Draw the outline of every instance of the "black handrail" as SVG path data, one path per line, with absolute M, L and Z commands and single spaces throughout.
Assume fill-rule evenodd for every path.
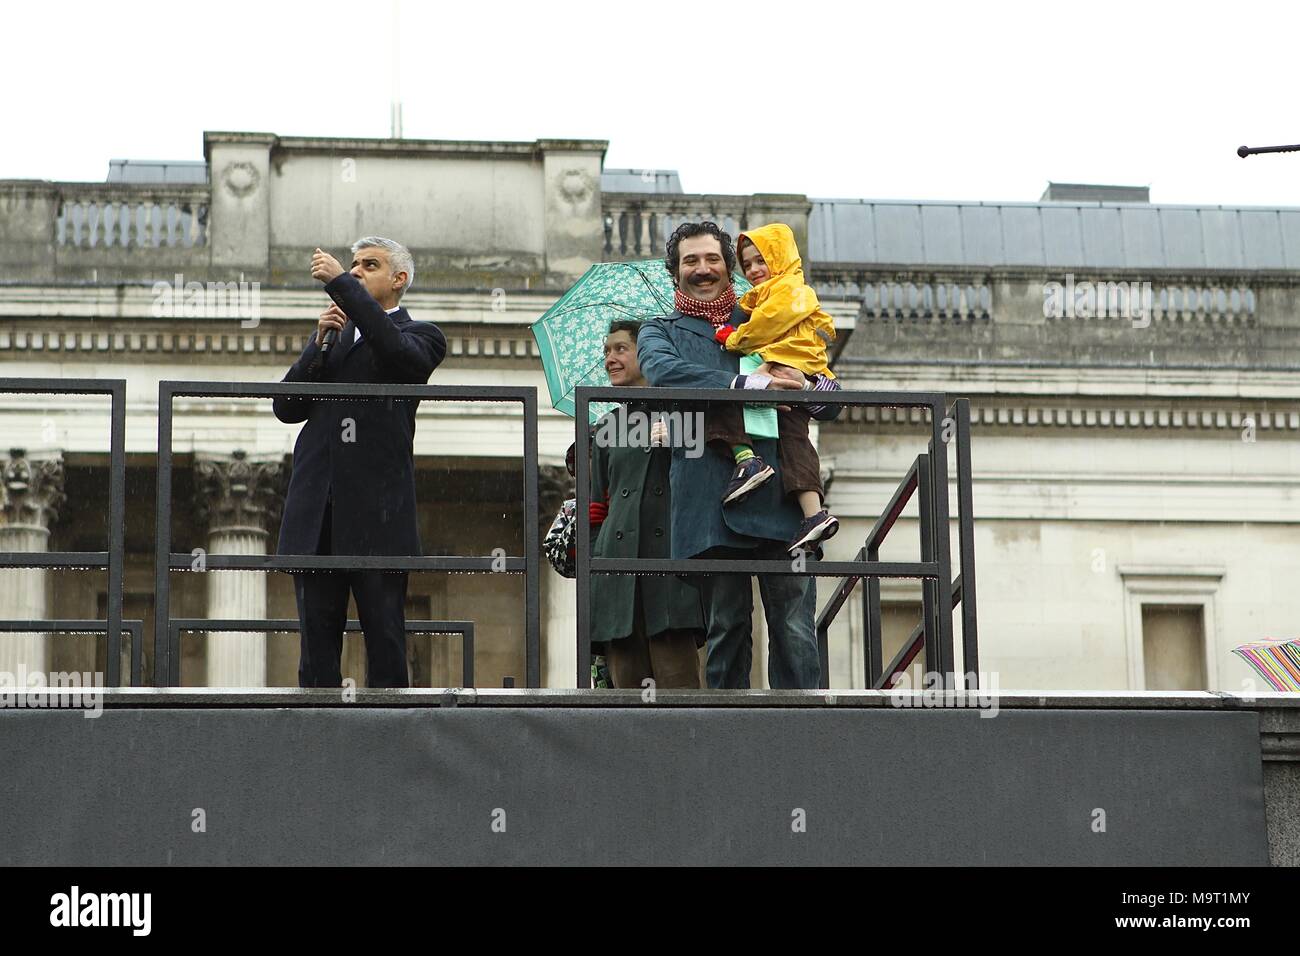
M 120 641 L 123 622 L 125 471 L 125 409 L 126 383 L 124 379 L 84 379 L 0 378 L 0 394 L 97 394 L 110 396 L 110 406 L 108 552 L 0 552 L 0 568 L 48 568 L 106 569 L 108 574 L 105 631 L 110 645 Z M 53 620 L 26 622 L 43 625 L 32 630 L 43 631 L 59 630 L 48 625 L 61 623 Z M 140 640 L 135 640 L 132 647 L 138 647 Z
M 22 633 L 27 632 L 72 634 L 77 633 L 106 634 L 106 657 L 105 678 L 106 686 L 114 687 L 121 686 L 120 645 L 120 635 L 115 633 L 108 622 L 88 619 L 47 619 L 43 620 L 0 620 L 0 633 Z M 131 662 L 130 687 L 140 686 L 142 681 L 143 622 L 139 620 L 121 620 L 121 628 L 131 635 Z
M 296 619 L 210 619 L 188 618 L 170 620 L 168 640 L 171 663 L 170 685 L 180 686 L 180 652 L 179 637 L 181 632 L 300 632 L 300 622 Z M 457 634 L 462 638 L 462 687 L 474 688 L 474 623 L 470 621 L 418 621 L 406 620 L 405 633 Z M 350 619 L 345 622 L 344 632 L 359 632 L 363 630 L 360 620 Z
M 953 688 L 961 685 L 972 691 L 979 688 L 977 611 L 976 607 L 972 478 L 970 454 L 970 411 L 968 399 L 957 399 L 944 420 L 954 427 L 957 472 L 958 532 L 960 572 L 951 585 L 952 607 L 962 606 L 963 669 Z M 924 647 L 927 653 L 927 668 L 948 678 L 953 666 L 951 645 L 938 647 L 926 622 L 943 615 L 938 593 L 929 592 L 930 581 L 924 582 L 922 623 L 911 633 L 887 668 L 882 667 L 879 578 L 867 578 L 863 607 L 865 687 L 889 690 Z M 857 553 L 868 561 L 877 560 L 881 544 L 914 493 L 920 487 L 920 517 L 923 557 L 926 551 L 925 538 L 939 532 L 926 504 L 947 491 L 935 486 L 929 471 L 936 444 L 931 440 L 927 454 L 919 455 Z M 817 619 L 819 640 L 825 640 L 825 633 L 861 577 L 846 577 Z M 939 654 L 947 654 L 936 668 L 933 658 Z
M 827 631 L 831 621 L 858 580 L 866 579 L 876 587 L 868 590 L 868 603 L 875 616 L 878 639 L 879 577 L 909 577 L 922 579 L 925 608 L 922 635 L 930 652 L 928 666 L 937 667 L 946 684 L 955 686 L 952 658 L 952 613 L 942 613 L 938 600 L 939 583 L 952 580 L 948 527 L 947 428 L 955 423 L 959 484 L 969 481 L 969 449 L 963 455 L 960 446 L 969 442 L 969 402 L 958 399 L 952 416 L 946 415 L 946 397 L 938 393 L 843 391 L 834 392 L 834 404 L 848 406 L 923 408 L 930 410 L 930 454 L 917 459 L 869 536 L 870 547 L 861 548 L 853 561 L 817 561 L 796 568 L 793 562 L 749 559 L 595 559 L 590 556 L 590 463 L 587 455 L 576 455 L 577 526 L 575 541 L 577 600 L 577 687 L 587 686 L 590 668 L 590 574 L 662 574 L 763 573 L 845 577 L 832 600 L 834 611 L 818 618 L 819 651 L 822 657 L 822 687 L 828 687 Z M 704 402 L 746 402 L 765 405 L 826 404 L 827 393 L 783 391 L 757 397 L 754 392 L 720 389 L 681 389 L 579 386 L 575 391 L 575 431 L 578 448 L 585 447 L 591 401 L 639 402 L 653 408 L 689 406 Z M 922 491 L 920 562 L 879 562 L 878 547 L 915 490 Z M 970 533 L 959 536 L 962 564 L 974 609 L 973 530 L 969 493 L 958 491 L 958 525 Z M 962 634 L 969 662 L 977 641 L 973 613 Z
M 267 398 L 285 396 L 328 398 L 415 398 L 424 401 L 489 402 L 521 403 L 524 411 L 523 445 L 524 555 L 501 558 L 472 556 L 206 555 L 203 563 L 207 570 L 346 570 L 367 569 L 522 573 L 525 577 L 525 662 L 527 686 L 541 687 L 539 562 L 538 549 L 537 391 L 532 387 L 494 386 L 342 384 L 338 383 L 244 383 L 165 381 L 159 382 L 158 420 L 157 503 L 155 538 L 155 683 L 166 687 L 174 671 L 170 663 L 170 570 L 190 570 L 194 556 L 188 553 L 171 553 L 171 502 L 173 401 L 177 397 Z

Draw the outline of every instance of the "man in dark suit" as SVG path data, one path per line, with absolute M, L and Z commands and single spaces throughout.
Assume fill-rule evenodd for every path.
M 651 386 L 680 388 L 805 389 L 802 373 L 790 370 L 799 379 L 738 373 L 738 356 L 719 347 L 714 337 L 720 324 L 740 325 L 750 317 L 737 306 L 731 279 L 736 259 L 730 236 L 708 221 L 682 224 L 668 241 L 666 264 L 676 287 L 676 309 L 667 316 L 645 322 L 638 337 L 638 362 Z M 753 439 L 754 451 L 775 468 L 777 474 L 740 503 L 724 509 L 720 503 L 736 469 L 732 458 L 711 452 L 696 458 L 687 457 L 684 448 L 674 448 L 671 469 L 671 557 L 791 559 L 785 546 L 800 526 L 802 513 L 792 499 L 782 494 L 780 454 L 775 439 Z M 820 685 L 820 663 L 814 625 L 815 589 L 812 577 L 758 574 L 769 635 L 769 687 L 814 689 Z M 708 626 L 706 675 L 709 688 L 749 688 L 752 656 L 752 593 L 749 575 L 725 574 L 700 578 Z M 797 427 L 789 412 L 778 411 L 779 430 Z M 840 409 L 828 406 L 817 413 L 817 418 L 834 419 Z
M 284 424 L 306 422 L 297 439 L 278 548 L 278 554 L 384 556 L 421 555 L 415 496 L 413 441 L 418 400 L 394 399 L 319 400 L 311 398 L 276 398 L 273 411 Z M 311 276 L 321 282 L 334 303 L 320 316 L 316 333 L 282 381 L 388 384 L 424 384 L 446 354 L 446 339 L 434 324 L 413 321 L 398 302 L 413 280 L 413 260 L 404 246 L 386 238 L 368 237 L 355 242 L 350 273 L 331 255 L 318 248 L 312 258 Z M 301 687 L 340 687 L 340 663 L 349 592 L 355 597 L 366 646 L 368 687 L 408 687 L 405 630 L 406 571 L 353 571 L 294 573 L 301 632 L 299 682 Z

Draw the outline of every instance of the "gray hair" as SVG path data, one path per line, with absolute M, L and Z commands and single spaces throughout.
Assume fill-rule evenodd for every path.
M 414 264 L 412 255 L 406 247 L 393 240 L 376 236 L 368 236 L 357 240 L 351 247 L 351 251 L 354 255 L 363 248 L 381 248 L 389 251 L 390 269 L 391 273 L 403 272 L 407 273 L 407 281 L 400 294 L 404 294 L 411 287 L 414 277 Z

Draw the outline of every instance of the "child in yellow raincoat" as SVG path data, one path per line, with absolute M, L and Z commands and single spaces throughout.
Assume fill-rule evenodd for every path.
M 808 388 L 829 391 L 840 389 L 828 365 L 827 346 L 836 337 L 832 318 L 821 310 L 816 294 L 804 283 L 800 255 L 790 226 L 776 222 L 741 234 L 736 242 L 741 268 L 753 287 L 738 302 L 751 318 L 737 327 L 722 325 L 715 337 L 728 350 L 745 354 L 758 353 L 764 361 L 757 374 L 798 372 Z M 789 547 L 792 556 L 802 551 L 821 554 L 819 542 L 830 538 L 838 529 L 838 521 L 824 507 L 819 458 L 808 436 L 809 406 L 801 405 L 779 415 L 778 437 L 785 493 L 796 495 L 805 520 Z M 741 500 L 772 477 L 774 470 L 754 454 L 739 406 L 731 405 L 710 414 L 706 423 L 706 438 L 730 446 L 738 468 L 722 501 L 725 506 Z

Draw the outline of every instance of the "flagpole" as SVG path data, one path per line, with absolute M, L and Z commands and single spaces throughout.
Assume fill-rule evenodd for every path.
M 402 112 L 399 87 L 400 79 L 400 55 L 399 0 L 392 0 L 392 28 L 390 60 L 392 85 L 390 111 L 390 137 L 394 139 L 402 139 Z

